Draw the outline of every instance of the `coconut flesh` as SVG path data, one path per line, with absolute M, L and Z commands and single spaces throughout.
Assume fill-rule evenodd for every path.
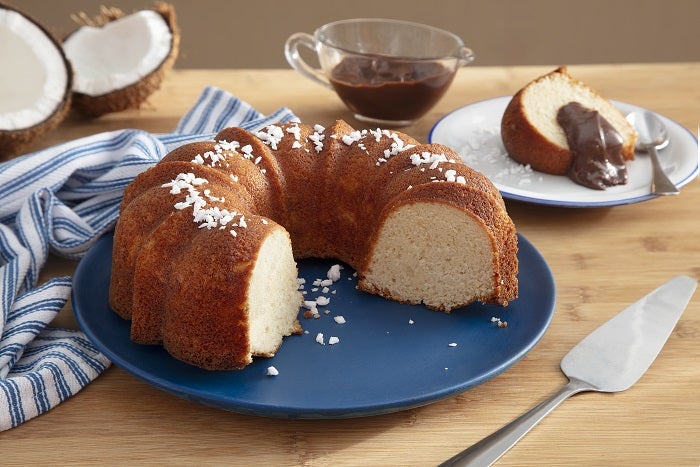
M 28 17 L 15 10 L 0 5 L 0 61 L 2 68 L 0 75 L 0 155 L 5 156 L 11 155 L 33 139 L 57 125 L 63 117 L 70 97 L 71 71 L 60 46 L 46 31 Z
M 163 62 L 170 52 L 172 35 L 162 16 L 151 10 L 145 10 L 118 19 L 101 27 L 85 26 L 79 29 L 64 42 L 64 49 L 75 70 L 75 79 L 73 90 L 90 96 L 99 96 L 136 83 L 152 72 Z
M 149 95 L 159 87 L 164 72 L 171 67 L 177 54 L 178 39 L 173 8 L 161 3 L 156 10 L 143 10 L 127 15 L 116 9 L 104 10 L 102 16 L 92 20 L 81 18 L 87 23 L 64 39 L 63 48 L 74 69 L 74 108 L 88 115 L 96 116 L 139 106 Z
M 15 156 L 28 144 L 46 132 L 56 127 L 65 117 L 70 107 L 90 116 L 97 116 L 140 106 L 160 85 L 165 74 L 173 65 L 177 57 L 179 45 L 179 31 L 176 23 L 174 6 L 159 2 L 153 10 L 144 10 L 128 15 L 115 8 L 103 8 L 100 15 L 93 20 L 83 14 L 77 17 L 83 25 L 67 38 L 62 46 L 38 23 L 18 10 L 0 3 L 0 160 Z

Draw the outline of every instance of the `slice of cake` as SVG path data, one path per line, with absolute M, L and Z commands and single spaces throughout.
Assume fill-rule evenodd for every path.
M 613 127 L 622 138 L 620 153 L 624 160 L 634 160 L 634 145 L 638 135 L 619 110 L 592 88 L 571 76 L 565 67 L 560 67 L 555 70 L 530 82 L 515 94 L 505 110 L 501 124 L 501 133 L 504 146 L 511 158 L 522 164 L 531 166 L 534 170 L 556 175 L 566 175 L 573 163 L 573 157 L 565 131 L 556 118 L 561 109 L 574 101 L 587 109 L 595 111 Z

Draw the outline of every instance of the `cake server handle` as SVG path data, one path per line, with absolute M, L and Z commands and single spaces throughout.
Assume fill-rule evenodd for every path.
M 470 466 L 484 467 L 489 466 L 503 455 L 548 414 L 570 396 L 583 391 L 593 390 L 590 386 L 579 380 L 572 378 L 569 382 L 541 403 L 490 435 L 442 463 L 439 467 Z

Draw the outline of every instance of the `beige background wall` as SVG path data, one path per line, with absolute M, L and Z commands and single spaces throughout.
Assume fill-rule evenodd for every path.
M 182 43 L 177 68 L 288 68 L 282 52 L 285 39 L 295 31 L 312 32 L 316 27 L 329 21 L 357 17 L 389 17 L 426 23 L 447 29 L 459 35 L 478 54 L 473 66 L 529 64 L 533 65 L 663 61 L 700 61 L 700 0 L 425 0 L 357 0 L 345 1 L 321 0 L 227 0 L 170 0 L 175 6 L 182 32 Z M 92 16 L 98 13 L 101 3 L 128 11 L 149 7 L 155 2 L 144 0 L 0 0 L 10 3 L 31 15 L 60 38 L 75 29 L 70 14 L 83 11 Z

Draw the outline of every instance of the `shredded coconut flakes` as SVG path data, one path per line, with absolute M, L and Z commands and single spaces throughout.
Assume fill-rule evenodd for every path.
M 202 154 L 197 154 L 190 162 L 200 165 L 206 165 L 212 167 L 220 167 L 227 157 L 236 154 L 241 144 L 235 141 L 230 142 L 224 140 L 216 142 L 213 151 L 207 151 Z
M 323 150 L 323 141 L 326 136 L 322 133 L 326 130 L 323 126 L 316 124 L 314 127 L 315 132 L 309 136 L 309 140 L 311 140 L 314 144 L 314 148 L 318 154 L 320 152 Z
M 345 144 L 349 146 L 356 142 L 360 141 L 363 137 L 363 133 L 360 131 L 354 131 L 348 135 L 344 135 L 341 140 Z
M 284 133 L 281 127 L 276 125 L 270 125 L 259 131 L 254 134 L 264 143 L 269 146 L 274 150 L 278 149 L 278 145 L 284 136 Z
M 170 182 L 162 185 L 163 188 L 170 188 L 170 193 L 174 195 L 182 194 L 183 190 L 186 190 L 185 200 L 174 204 L 174 208 L 178 210 L 182 210 L 192 207 L 193 221 L 198 224 L 198 228 L 205 228 L 209 230 L 216 228 L 223 229 L 230 224 L 231 228 L 231 234 L 235 237 L 237 234 L 233 227 L 246 228 L 247 226 L 245 215 L 223 209 L 218 206 L 207 207 L 207 200 L 213 203 L 224 202 L 226 198 L 213 196 L 209 189 L 205 189 L 201 192 L 195 188 L 208 183 L 207 179 L 197 177 L 191 173 L 180 173 Z
M 328 270 L 327 275 L 328 279 L 329 279 L 333 282 L 339 281 L 340 277 L 340 271 L 342 268 L 342 266 L 338 264 L 335 264 Z
M 300 140 L 301 136 L 301 128 L 296 124 L 286 128 L 285 132 L 292 134 L 297 142 Z

